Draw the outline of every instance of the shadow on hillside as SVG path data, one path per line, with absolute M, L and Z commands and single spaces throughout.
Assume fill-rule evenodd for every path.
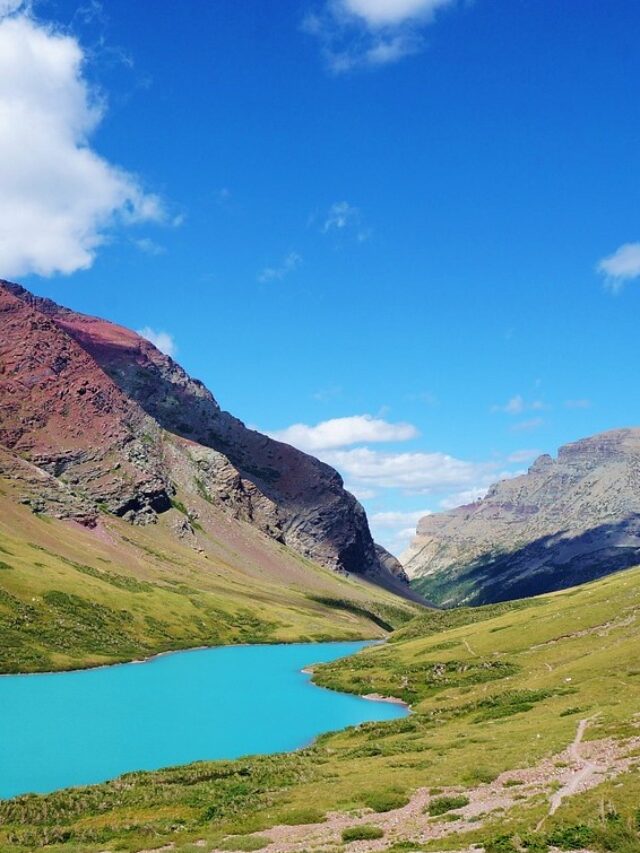
M 640 514 L 632 514 L 617 522 L 602 524 L 574 536 L 570 535 L 568 530 L 545 536 L 507 553 L 489 552 L 465 567 L 456 567 L 455 578 L 449 573 L 434 576 L 434 581 L 416 585 L 424 594 L 433 598 L 436 602 L 445 603 L 448 598 L 456 598 L 450 603 L 457 604 L 463 596 L 465 604 L 478 605 L 499 602 L 551 592 L 588 582 L 618 571 L 640 564 Z

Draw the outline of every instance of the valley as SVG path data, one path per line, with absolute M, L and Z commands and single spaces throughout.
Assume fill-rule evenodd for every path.
M 135 773 L 102 785 L 0 802 L 2 850 L 60 849 L 65 851 L 144 850 L 230 850 L 303 851 L 312 838 L 314 850 L 465 850 L 478 843 L 489 853 L 515 853 L 519 850 L 575 849 L 633 851 L 637 848 L 640 675 L 637 660 L 640 601 L 640 569 L 632 569 L 580 587 L 529 600 L 454 611 L 425 612 L 395 631 L 388 643 L 313 669 L 316 684 L 338 691 L 398 696 L 412 705 L 411 717 L 386 723 L 369 723 L 320 737 L 311 747 L 294 753 L 192 765 L 151 773 Z M 360 827 L 368 827 L 370 841 L 347 841 L 361 836 Z

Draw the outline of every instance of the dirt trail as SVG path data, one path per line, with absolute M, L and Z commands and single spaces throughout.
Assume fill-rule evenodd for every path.
M 396 842 L 409 842 L 418 845 L 444 838 L 454 833 L 481 827 L 484 819 L 497 810 L 507 811 L 515 805 L 521 807 L 542 794 L 550 797 L 550 806 L 546 817 L 538 825 L 539 830 L 548 816 L 555 813 L 565 798 L 589 789 L 628 770 L 635 759 L 630 755 L 640 748 L 640 736 L 624 742 L 607 739 L 582 743 L 590 719 L 580 720 L 574 740 L 563 752 L 544 760 L 534 767 L 517 769 L 503 773 L 491 783 L 464 791 L 470 803 L 454 812 L 460 818 L 452 823 L 445 818 L 431 818 L 427 811 L 431 796 L 427 787 L 416 791 L 406 806 L 382 814 L 365 809 L 349 813 L 330 812 L 323 823 L 295 826 L 276 826 L 258 833 L 272 842 L 263 849 L 264 853 L 302 853 L 311 849 L 316 853 L 328 853 L 342 844 L 341 838 L 343 829 L 364 824 L 377 826 L 385 832 L 382 839 L 349 843 L 349 853 L 380 853 Z M 216 848 L 211 848 L 202 841 L 196 843 L 209 853 L 222 853 Z M 442 795 L 462 794 L 461 788 L 444 789 Z M 175 849 L 170 846 L 141 853 L 158 853 Z
M 558 809 L 565 798 L 589 787 L 589 780 L 601 770 L 597 761 L 584 759 L 581 753 L 581 745 L 588 725 L 592 718 L 580 720 L 575 737 L 568 750 L 571 766 L 572 774 L 565 783 L 552 796 L 548 813 L 538 824 L 537 829 L 541 829 L 547 817 L 553 815 Z
M 466 638 L 463 638 L 463 643 L 465 646 L 470 655 L 475 656 L 477 656 L 477 654 L 472 648 Z
M 491 783 L 464 792 L 469 799 L 468 805 L 455 811 L 459 818 L 454 823 L 441 818 L 432 818 L 425 812 L 432 797 L 428 788 L 418 789 L 405 807 L 381 814 L 365 809 L 349 814 L 331 812 L 324 823 L 302 826 L 278 826 L 258 833 L 271 839 L 271 844 L 264 848 L 264 853 L 301 853 L 312 848 L 319 853 L 341 844 L 342 831 L 348 827 L 365 824 L 377 826 L 384 831 L 384 839 L 355 842 L 349 845 L 349 853 L 375 853 L 386 850 L 393 842 L 408 841 L 420 845 L 466 829 L 479 828 L 485 816 L 497 809 L 506 809 L 524 804 L 523 795 L 529 800 L 541 794 L 549 795 L 551 786 L 559 786 L 551 798 L 550 815 L 555 812 L 564 798 L 591 788 L 603 781 L 627 770 L 633 759 L 629 757 L 629 752 L 640 747 L 640 737 L 632 739 L 624 744 L 610 739 L 590 742 L 581 746 L 589 720 L 581 720 L 572 744 L 561 753 L 545 760 L 535 767 L 505 772 Z M 460 789 L 447 789 L 444 794 L 462 793 Z

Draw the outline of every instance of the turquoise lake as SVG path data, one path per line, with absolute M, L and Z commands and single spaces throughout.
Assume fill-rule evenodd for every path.
M 225 647 L 174 653 L 139 664 L 127 664 L 77 672 L 0 677 L 0 797 L 5 798 L 28 792 L 42 793 L 65 787 L 96 783 L 132 770 L 153 769 L 197 761 L 285 751 L 309 744 L 318 734 L 365 722 L 394 719 L 406 715 L 405 707 L 333 692 L 314 686 L 301 668 L 353 654 L 366 643 L 339 643 Z

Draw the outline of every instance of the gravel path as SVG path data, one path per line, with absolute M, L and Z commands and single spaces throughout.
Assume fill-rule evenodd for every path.
M 444 789 L 438 796 L 464 793 L 469 799 L 468 805 L 454 812 L 460 818 L 454 822 L 441 818 L 432 818 L 425 812 L 432 797 L 426 787 L 416 791 L 405 807 L 384 813 L 376 813 L 367 808 L 352 813 L 330 812 L 322 823 L 299 826 L 278 826 L 257 833 L 272 840 L 263 853 L 304 853 L 312 848 L 315 853 L 327 853 L 343 843 L 341 837 L 343 829 L 364 824 L 380 827 L 384 832 L 384 838 L 377 840 L 351 842 L 348 847 L 349 853 L 375 853 L 386 850 L 394 841 L 412 842 L 418 845 L 462 831 L 479 828 L 491 812 L 508 810 L 542 794 L 548 796 L 550 804 L 548 815 L 553 814 L 565 798 L 587 790 L 626 771 L 636 759 L 629 755 L 640 747 L 640 736 L 621 742 L 610 739 L 582 742 L 589 720 L 580 720 L 574 741 L 562 752 L 545 760 L 534 767 L 505 772 L 491 783 L 465 790 L 458 788 Z M 173 850 L 171 846 L 141 852 L 156 853 Z M 198 843 L 208 853 L 221 853 L 215 848 L 211 849 L 203 842 Z

